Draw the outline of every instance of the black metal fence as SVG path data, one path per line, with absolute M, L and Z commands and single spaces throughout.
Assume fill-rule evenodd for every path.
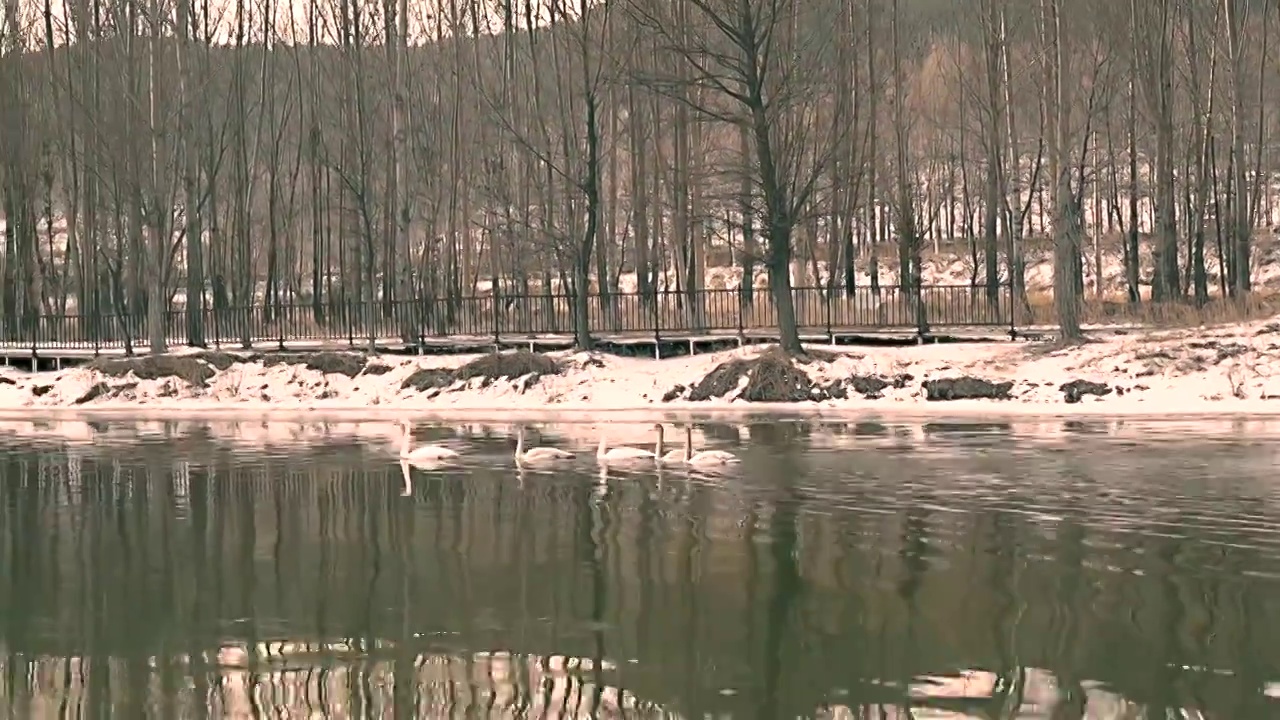
M 574 332 L 572 296 L 563 292 L 522 295 L 506 294 L 396 301 L 265 304 L 202 310 L 200 326 L 205 346 L 303 342 L 345 342 L 358 346 L 370 338 L 415 343 L 465 338 L 501 341 L 569 336 Z M 709 334 L 765 335 L 777 332 L 777 310 L 768 292 L 756 288 L 750 299 L 738 289 L 708 289 L 697 292 L 660 291 L 647 296 L 634 292 L 589 296 L 588 324 L 594 336 L 667 338 Z M 884 286 L 875 291 L 860 287 L 849 293 L 814 287 L 795 288 L 793 298 L 801 333 L 830 335 L 861 330 L 915 329 L 917 311 L 909 293 L 898 286 Z M 130 314 L 44 314 L 0 319 L 0 348 L 118 349 L 125 346 L 144 347 L 149 343 L 146 313 Z M 930 327 L 1010 327 L 1012 304 L 1008 286 L 1002 286 L 994 303 L 983 286 L 956 285 L 922 287 L 921 296 Z M 179 307 L 166 309 L 167 342 L 172 345 L 190 344 L 187 309 Z

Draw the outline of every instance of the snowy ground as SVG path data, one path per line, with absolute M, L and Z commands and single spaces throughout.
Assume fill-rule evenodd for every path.
M 86 367 L 34 374 L 0 370 L 0 416 L 19 419 L 90 412 L 167 417 L 262 414 L 383 419 L 406 416 L 493 420 L 538 419 L 598 419 L 603 412 L 613 421 L 691 414 L 730 417 L 758 411 L 848 418 L 882 414 L 927 416 L 980 414 L 1056 415 L 1101 414 L 1149 415 L 1280 414 L 1280 319 L 1240 326 L 1129 334 L 1065 348 L 1022 342 L 929 345 L 898 348 L 820 348 L 824 358 L 802 367 L 814 384 L 848 386 L 848 398 L 781 404 L 743 402 L 734 390 L 708 401 L 662 400 L 677 386 L 693 386 L 720 363 L 761 354 L 761 347 L 661 360 L 578 353 L 554 353 L 564 370 L 559 374 L 498 379 L 442 380 L 439 387 L 419 392 L 403 385 L 417 370 L 434 369 L 442 376 L 478 356 L 371 358 L 367 364 L 383 366 L 379 375 L 357 366 L 356 377 L 289 364 L 266 366 L 259 360 L 233 364 L 210 375 L 203 387 L 175 377 L 139 380 L 132 374 L 113 378 Z M 968 376 L 996 383 L 1013 382 L 1007 400 L 928 401 L 922 382 Z M 1070 404 L 1060 386 L 1076 379 L 1106 385 L 1105 396 L 1086 395 Z M 853 377 L 899 380 L 868 399 L 852 385 Z M 85 400 L 92 389 L 98 397 Z

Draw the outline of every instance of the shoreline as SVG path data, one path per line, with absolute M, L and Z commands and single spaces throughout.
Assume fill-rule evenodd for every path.
M 359 352 L 277 353 L 190 352 L 99 361 L 75 368 L 34 373 L 0 370 L 0 419 L 121 417 L 155 419 L 185 418 L 383 420 L 387 419 L 591 422 L 629 422 L 775 419 L 928 421 L 1057 418 L 1280 418 L 1280 323 L 1274 322 L 1096 338 L 1078 346 L 1001 342 L 893 347 L 807 346 L 808 358 L 790 359 L 771 346 L 754 346 L 659 360 L 574 351 L 430 356 L 367 355 Z
M 1002 417 L 862 418 L 853 423 L 831 418 L 768 418 L 761 424 L 734 418 L 688 422 L 695 445 L 733 451 L 750 450 L 761 430 L 770 438 L 776 423 L 796 423 L 804 428 L 796 438 L 816 452 L 871 452 L 915 446 L 940 450 L 981 437 L 980 443 L 992 442 L 1070 447 L 1082 442 L 1120 442 L 1154 446 L 1192 441 L 1266 443 L 1272 445 L 1280 436 L 1280 418 L 1136 417 Z M 395 463 L 403 432 L 399 419 L 339 419 L 286 417 L 172 416 L 156 419 L 117 414 L 14 420 L 0 418 L 0 446 L 39 446 L 73 453 L 77 457 L 116 454 L 158 440 L 185 457 L 217 449 L 283 452 L 306 451 L 335 452 L 359 462 Z M 411 421 L 415 441 L 443 444 L 469 457 L 462 464 L 508 462 L 520 430 L 532 432 L 538 443 L 568 449 L 590 463 L 602 434 L 613 444 L 651 448 L 655 442 L 652 416 L 643 422 L 634 416 L 621 423 L 605 419 L 553 418 L 544 422 L 507 417 L 494 422 L 456 420 L 452 422 Z M 682 446 L 679 437 L 683 423 L 672 418 L 666 422 L 667 448 Z M 196 444 L 171 445 L 176 438 L 193 440 Z
M 542 410 L 496 407 L 401 408 L 330 405 L 308 407 L 244 403 L 195 403 L 169 407 L 132 403 L 80 407 L 0 407 L 0 421 L 127 420 L 149 421 L 182 420 L 308 422 L 390 422 L 405 419 L 417 422 L 493 422 L 497 423 L 548 422 L 571 424 L 673 422 L 739 422 L 755 420 L 856 422 L 886 420 L 896 422 L 961 422 L 965 423 L 1073 419 L 1167 421 L 1280 420 L 1280 400 L 1207 401 L 1172 412 L 1140 403 L 1088 403 L 1047 405 L 994 400 L 961 400 L 943 402 L 893 403 L 836 406 L 811 403 L 735 403 L 729 406 L 687 402 L 625 407 L 563 406 Z

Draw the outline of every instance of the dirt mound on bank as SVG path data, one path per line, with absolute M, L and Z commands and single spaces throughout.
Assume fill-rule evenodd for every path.
M 459 382 L 470 382 L 478 379 L 482 387 L 503 379 L 529 378 L 523 383 L 526 388 L 536 383 L 544 376 L 561 374 L 564 368 L 553 359 L 545 355 L 522 350 L 505 353 L 493 353 L 479 357 L 452 371 L 436 368 L 425 368 L 417 370 L 401 383 L 401 389 L 422 392 L 445 389 Z
M 365 370 L 368 359 L 364 353 L 323 351 L 315 353 L 275 353 L 261 357 L 265 368 L 280 365 L 300 365 L 312 370 L 327 374 L 340 374 L 352 379 Z
M 131 373 L 140 380 L 154 380 L 166 378 L 180 379 L 196 387 L 207 387 L 207 383 L 217 372 L 217 368 L 208 360 L 197 355 L 179 356 L 158 355 L 129 358 L 100 358 L 89 363 L 87 367 L 109 377 L 122 378 L 127 376 Z
M 254 359 L 257 356 L 250 354 L 240 354 L 227 352 L 219 350 L 212 350 L 210 351 L 203 351 L 187 356 L 197 359 L 205 361 L 219 371 L 224 371 L 236 364 L 248 362 Z
M 725 398 L 734 398 L 752 402 L 776 402 L 781 403 L 800 402 L 826 398 L 826 392 L 815 384 L 809 376 L 795 364 L 794 360 L 778 349 L 772 348 L 753 358 L 735 359 L 718 365 L 688 390 L 687 399 L 695 402 Z M 677 393 L 673 400 L 684 393 Z
M 505 353 L 494 353 L 482 356 L 471 361 L 459 368 L 453 373 L 455 380 L 467 381 L 476 378 L 484 378 L 487 383 L 505 378 L 513 379 L 532 374 L 537 377 L 560 374 L 563 370 L 558 363 L 545 355 L 522 350 Z
M 943 401 L 977 399 L 1009 400 L 1014 383 L 1010 381 L 994 382 L 971 376 L 963 376 L 928 380 L 921 384 L 928 401 Z
M 454 376 L 451 371 L 435 368 L 423 368 L 414 372 L 401 383 L 401 390 L 407 390 L 411 389 L 418 392 L 426 392 L 431 390 L 447 388 L 455 382 Z
M 718 365 L 697 382 L 689 386 L 677 385 L 663 395 L 663 402 L 682 400 L 698 402 L 714 399 L 739 399 L 751 402 L 790 403 L 849 399 L 855 394 L 870 400 L 881 399 L 887 390 L 904 390 L 915 378 L 910 373 L 833 376 L 831 364 L 847 356 L 812 350 L 804 357 L 789 356 L 775 346 L 752 358 L 738 358 Z M 829 365 L 817 368 L 817 379 L 803 367 L 820 363 Z

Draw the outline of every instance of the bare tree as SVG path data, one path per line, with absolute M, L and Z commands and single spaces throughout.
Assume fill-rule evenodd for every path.
M 984 258 L 987 299 L 990 304 L 997 305 L 999 293 L 998 244 L 997 232 L 1002 209 L 1004 162 L 1002 122 L 1004 115 L 1004 107 L 1001 83 L 1003 55 L 1002 11 L 1006 0 L 981 0 L 984 77 L 983 107 L 985 114 L 982 121 L 986 166 L 984 180 L 983 215 Z
M 527 37 L 522 44 L 529 63 L 516 63 L 530 72 L 526 96 L 503 103 L 501 94 L 482 81 L 477 84 L 492 118 L 553 186 L 565 189 L 565 214 L 558 219 L 547 203 L 543 203 L 541 230 L 553 257 L 568 264 L 570 296 L 575 344 L 585 350 L 593 345 L 590 311 L 592 261 L 602 233 L 604 156 L 602 147 L 603 115 L 609 66 L 605 50 L 601 45 L 608 32 L 613 12 L 610 1 L 593 5 L 584 0 L 573 8 L 555 1 L 542 5 L 525 0 L 524 13 Z M 542 75 L 549 64 L 552 76 L 567 79 L 561 84 L 547 84 Z M 546 30 L 536 28 L 534 18 L 546 14 Z M 608 277 L 596 277 L 597 286 L 605 288 Z
M 1071 165 L 1068 155 L 1068 103 L 1060 9 L 1059 0 L 1041 0 L 1041 28 L 1045 79 L 1044 90 L 1049 119 L 1049 175 L 1053 183 L 1054 269 L 1054 295 L 1060 338 L 1067 341 L 1076 341 L 1082 337 L 1079 316 L 1079 297 L 1075 281 L 1080 249 L 1080 226 L 1079 211 L 1071 186 Z
M 790 276 L 794 231 L 847 131 L 845 107 L 825 91 L 822 62 L 831 55 L 836 36 L 829 20 L 833 13 L 824 3 L 800 3 L 795 0 L 687 0 L 689 32 L 685 33 L 672 5 L 654 0 L 627 0 L 635 20 L 660 38 L 665 48 L 683 60 L 685 72 L 673 75 L 656 74 L 643 79 L 707 119 L 745 128 L 752 140 L 751 181 L 758 187 L 767 246 L 766 260 L 782 348 L 789 353 L 802 353 Z
M 918 335 L 922 337 L 928 333 L 927 309 L 922 297 L 923 285 L 922 248 L 915 199 L 915 174 L 910 143 L 911 131 L 908 116 L 904 108 L 906 100 L 906 82 L 904 68 L 903 34 L 901 25 L 900 0 L 892 0 L 890 21 L 892 42 L 893 104 L 893 125 L 896 173 L 895 198 L 896 202 L 895 223 L 898 235 L 900 284 L 907 295 L 913 308 Z
M 1192 0 L 1186 14 L 1185 26 L 1188 73 L 1188 97 L 1191 113 L 1191 149 L 1194 171 L 1194 189 L 1188 188 L 1188 192 L 1193 199 L 1188 208 L 1189 214 L 1188 223 L 1191 229 L 1189 264 L 1192 274 L 1193 297 L 1197 305 L 1203 306 L 1209 300 L 1205 253 L 1206 215 L 1209 209 L 1210 182 L 1213 171 L 1211 167 L 1211 147 L 1217 94 L 1215 90 L 1219 54 L 1216 50 L 1221 4 L 1214 2 L 1208 17 L 1212 19 L 1207 25 L 1209 65 L 1207 82 L 1203 77 L 1201 47 L 1206 17 L 1202 3 Z
M 1244 125 L 1244 58 L 1243 23 L 1248 4 L 1240 0 L 1222 0 L 1223 18 L 1226 34 L 1227 75 L 1229 94 L 1231 187 L 1235 190 L 1226 197 L 1231 219 L 1230 236 L 1230 255 L 1233 259 L 1228 287 L 1239 298 L 1250 291 L 1250 266 L 1252 222 L 1247 181 L 1248 173 L 1245 151 L 1246 143 Z
M 1156 136 L 1154 209 L 1155 219 L 1153 254 L 1155 264 L 1152 286 L 1152 301 L 1176 300 L 1181 295 L 1178 269 L 1174 141 L 1175 137 L 1173 66 L 1173 26 L 1176 7 L 1173 0 L 1153 0 L 1142 2 L 1131 0 L 1134 40 L 1137 47 L 1136 77 Z
M 5 128 L 0 144 L 0 181 L 3 185 L 4 242 L 2 276 L 0 280 L 0 317 L 7 333 L 16 336 L 20 328 L 32 328 L 39 313 L 39 292 L 35 285 L 37 242 L 37 217 L 34 205 L 35 183 L 32 148 L 36 147 L 33 118 L 35 97 L 23 61 L 27 33 L 18 0 L 5 0 L 0 23 L 0 121 Z

